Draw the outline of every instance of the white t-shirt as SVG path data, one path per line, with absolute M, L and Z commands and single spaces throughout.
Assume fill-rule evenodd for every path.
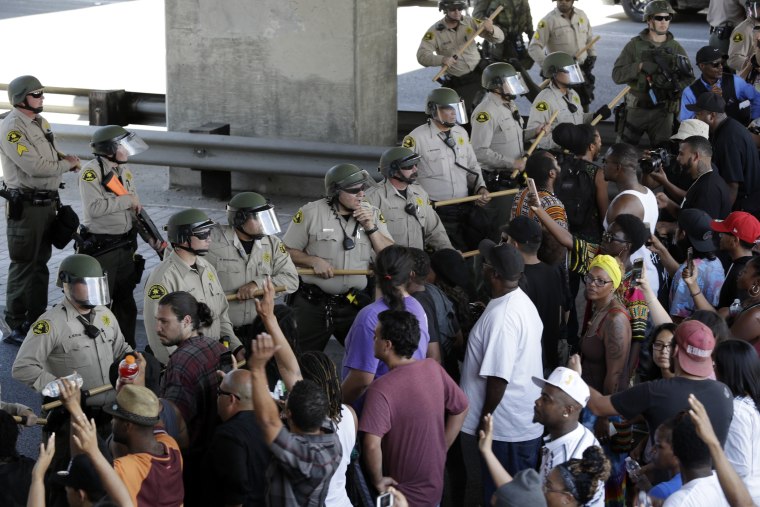
M 734 413 L 724 447 L 725 454 L 737 473 L 743 480 L 756 505 L 760 505 L 760 443 L 757 438 L 760 434 L 760 415 L 752 399 L 748 397 L 736 397 L 733 402 Z
M 519 288 L 501 297 L 492 299 L 470 333 L 461 380 L 461 386 L 470 401 L 470 407 L 462 429 L 464 433 L 475 435 L 479 424 L 480 410 L 485 400 L 487 377 L 492 376 L 504 379 L 508 382 L 503 398 L 493 414 L 494 441 L 521 442 L 540 438 L 544 426 L 532 422 L 534 402 L 540 395 L 540 389 L 532 381 L 532 375 L 543 379 L 541 339 L 543 324 L 533 303 L 523 291 Z
M 664 507 L 730 507 L 721 488 L 716 474 L 714 473 L 710 476 L 692 480 L 685 484 L 680 489 L 669 496 L 664 503 Z
M 353 415 L 346 405 L 341 405 L 341 420 L 337 427 L 336 433 L 340 441 L 343 453 L 340 463 L 330 481 L 324 506 L 328 507 L 352 507 L 346 491 L 346 472 L 351 458 L 351 454 L 356 441 L 356 426 Z

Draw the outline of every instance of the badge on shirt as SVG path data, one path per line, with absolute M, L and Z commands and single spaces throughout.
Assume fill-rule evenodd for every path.
M 476 116 L 476 121 L 480 123 L 485 123 L 489 121 L 490 119 L 490 115 L 486 112 L 485 111 L 480 113 Z
M 537 30 L 534 34 L 533 38 L 538 40 L 540 38 L 539 33 Z
M 265 252 L 262 257 L 263 262 L 266 263 L 270 263 L 271 261 L 271 255 L 268 253 L 270 252 Z
M 428 32 L 424 34 L 423 40 L 427 41 L 431 41 L 434 37 L 434 35 L 432 32 Z
M 294 216 L 292 220 L 293 220 L 293 223 L 298 224 L 299 224 L 302 222 L 303 218 L 303 213 L 301 209 L 299 209 L 297 213 Z
M 545 28 L 546 25 L 544 21 L 542 20 L 540 21 L 539 22 L 537 28 L 538 26 L 538 30 L 539 29 Z
M 159 284 L 153 284 L 148 290 L 147 294 L 150 299 L 155 300 L 159 300 L 168 293 L 165 287 Z
M 471 27 L 467 27 L 466 29 L 466 33 L 469 35 L 470 35 L 474 32 L 473 31 Z
M 287 252 L 285 245 L 282 243 L 280 243 L 279 247 L 279 251 L 284 254 L 288 253 Z
M 733 42 L 739 43 L 743 41 L 744 39 L 744 37 L 742 33 L 736 33 L 733 38 Z
M 48 334 L 50 331 L 50 325 L 49 321 L 45 320 L 40 320 L 35 323 L 32 327 L 33 332 L 35 335 L 39 335 Z
M 216 281 L 216 279 L 214 275 L 211 271 L 212 270 L 207 270 L 207 279 L 208 277 L 209 281 L 214 282 Z
M 422 198 L 418 196 L 417 196 L 415 201 L 418 207 L 421 206 L 423 206 L 424 202 Z
M 13 143 L 17 143 L 23 136 L 19 131 L 13 130 L 9 132 L 8 131 L 7 138 L 6 136 L 8 142 Z
M 102 322 L 105 326 L 109 326 L 111 325 L 111 321 L 110 316 L 104 314 L 101 318 Z
M 381 211 L 379 214 L 379 218 L 380 222 L 385 223 L 386 223 L 386 220 L 383 215 Z
M 94 170 L 90 169 L 89 169 L 82 174 L 82 180 L 86 182 L 91 182 L 96 180 L 97 176 Z
M 579 24 L 583 24 L 584 23 L 584 19 L 583 18 L 579 18 Z
M 408 135 L 404 137 L 402 144 L 403 147 L 411 149 L 415 147 L 416 144 L 414 138 Z
M 537 103 L 535 107 L 538 111 L 543 112 L 545 112 L 549 110 L 548 102 L 542 101 L 538 103 Z

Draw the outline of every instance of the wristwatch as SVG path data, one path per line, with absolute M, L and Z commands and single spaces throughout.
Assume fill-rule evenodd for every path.
M 365 234 L 368 236 L 378 231 L 378 226 L 376 225 L 371 229 L 365 230 Z

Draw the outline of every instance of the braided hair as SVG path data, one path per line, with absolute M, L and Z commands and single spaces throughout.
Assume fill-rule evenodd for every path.
M 562 464 L 557 466 L 567 489 L 577 502 L 582 505 L 587 503 L 593 499 L 600 484 L 604 484 L 610 475 L 611 467 L 609 461 L 600 447 L 592 446 L 584 450 L 582 459 L 572 459 Z
M 325 390 L 328 399 L 329 409 L 329 418 L 337 424 L 342 420 L 341 409 L 341 401 L 342 397 L 341 384 L 337 374 L 336 366 L 330 358 L 324 353 L 320 351 L 309 351 L 302 354 L 299 358 L 300 367 L 303 378 L 312 381 Z

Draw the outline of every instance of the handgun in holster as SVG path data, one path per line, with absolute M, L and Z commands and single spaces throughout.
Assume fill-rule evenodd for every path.
M 22 195 L 20 191 L 16 189 L 10 189 L 3 182 L 3 186 L 0 190 L 0 197 L 4 198 L 8 201 L 7 214 L 7 218 L 11 220 L 19 220 L 23 215 L 23 208 Z

